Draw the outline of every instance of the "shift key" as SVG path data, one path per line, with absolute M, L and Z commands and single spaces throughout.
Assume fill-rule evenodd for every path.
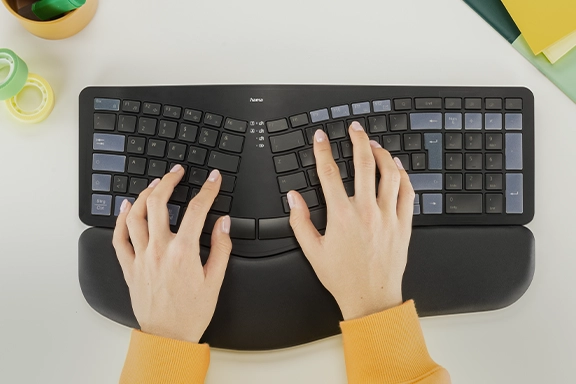
M 478 214 L 482 213 L 482 194 L 446 194 L 446 213 L 465 214 Z

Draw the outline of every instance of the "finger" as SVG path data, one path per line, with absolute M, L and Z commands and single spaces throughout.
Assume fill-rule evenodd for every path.
M 354 184 L 355 192 L 354 201 L 367 201 L 376 202 L 375 179 L 376 165 L 369 138 L 362 127 L 358 122 L 354 121 L 349 128 L 349 133 L 353 146 L 353 160 L 355 173 L 354 178 Z
M 229 216 L 223 216 L 217 220 L 214 226 L 211 237 L 211 247 L 209 256 L 204 268 L 206 278 L 210 284 L 219 289 L 222 284 L 232 248 L 232 243 L 229 235 L 230 229 L 231 221 Z
M 182 241 L 190 245 L 198 242 L 206 217 L 207 213 L 212 205 L 219 191 L 222 179 L 218 170 L 214 169 L 211 173 L 199 192 L 189 203 L 185 214 L 183 218 L 178 232 L 177 237 L 182 237 Z
M 148 197 L 153 191 L 155 187 L 160 181 L 160 179 L 154 179 L 146 189 L 141 192 L 128 213 L 126 220 L 130 237 L 136 253 L 136 255 L 146 249 L 149 239 L 147 216 L 147 206 L 146 201 Z
M 320 180 L 328 209 L 339 207 L 350 203 L 342 182 L 339 169 L 333 158 L 331 147 L 327 135 L 319 128 L 314 135 L 314 153 L 316 161 L 317 172 Z
M 169 214 L 167 204 L 174 190 L 184 175 L 184 170 L 182 166 L 178 164 L 171 169 L 169 173 L 165 175 L 149 196 L 146 202 L 148 222 L 149 234 L 151 238 L 165 238 L 171 235 L 169 224 Z
M 396 157 L 394 160 L 399 170 L 401 177 L 398 196 L 397 209 L 397 214 L 400 221 L 406 223 L 407 225 L 411 225 L 413 216 L 414 204 L 415 193 L 407 173 L 404 169 L 400 160 Z
M 135 256 L 134 249 L 130 242 L 130 239 L 126 219 L 131 207 L 130 202 L 126 199 L 121 203 L 120 212 L 116 221 L 116 225 L 114 230 L 112 243 L 115 249 L 118 260 L 124 274 L 125 279 L 127 283 L 129 281 Z
M 380 172 L 380 179 L 378 187 L 378 192 L 377 201 L 380 208 L 387 213 L 396 212 L 397 202 L 401 176 L 398 168 L 388 151 L 380 147 L 372 147 L 372 151 L 377 165 Z
M 310 260 L 317 254 L 317 250 L 320 245 L 320 241 L 322 237 L 310 219 L 310 213 L 306 203 L 300 194 L 295 191 L 290 191 L 287 195 L 288 202 L 290 207 L 290 225 L 294 232 L 296 238 L 307 258 Z

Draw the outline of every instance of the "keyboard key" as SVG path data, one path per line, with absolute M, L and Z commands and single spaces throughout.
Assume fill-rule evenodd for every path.
M 462 149 L 462 134 L 460 133 L 446 133 L 445 136 L 445 149 L 450 150 L 450 149 L 454 150 L 458 150 Z
M 214 147 L 216 144 L 218 136 L 218 131 L 211 129 L 206 128 L 202 128 L 199 135 L 198 142 L 198 143 L 212 147 Z
M 220 212 L 229 213 L 231 207 L 232 197 L 224 195 L 217 195 L 211 207 L 211 210 L 219 211 Z
M 271 149 L 273 153 L 289 150 L 301 147 L 305 145 L 304 138 L 301 131 L 297 130 L 283 135 L 275 136 L 270 137 Z
M 130 173 L 140 175 L 144 175 L 146 167 L 146 159 L 144 158 L 131 157 L 129 158 L 128 167 L 128 173 Z
M 310 113 L 312 123 L 316 123 L 322 121 L 329 120 L 329 116 L 328 111 L 327 109 L 322 109 L 318 110 L 312 111 Z
M 330 140 L 338 139 L 346 137 L 346 132 L 345 128 L 344 123 L 343 121 L 337 121 L 339 122 L 329 123 L 326 126 L 326 130 Z
M 320 185 L 320 181 L 316 168 L 312 168 L 312 169 L 307 170 L 307 172 L 310 183 L 311 186 L 315 186 Z
M 482 182 L 483 182 L 482 178 L 482 174 L 467 174 L 465 175 L 466 183 L 466 190 L 482 190 Z
M 466 113 L 465 116 L 465 129 L 470 130 L 478 130 L 482 129 L 482 114 L 480 113 Z
M 176 133 L 177 123 L 172 121 L 160 120 L 159 127 L 159 136 L 174 138 L 174 137 Z
M 501 214 L 503 209 L 503 195 L 501 194 L 486 194 L 486 213 L 491 214 Z
M 163 116 L 166 117 L 175 119 L 179 119 L 181 115 L 182 108 L 180 107 L 165 105 L 163 111 Z
M 336 142 L 332 143 L 331 144 L 331 149 L 332 155 L 334 160 L 338 160 L 339 158 L 338 146 Z
M 484 167 L 488 170 L 501 170 L 503 166 L 503 161 L 502 154 L 498 153 L 488 153 L 485 155 L 486 159 L 486 167 Z
M 289 216 L 284 217 L 272 218 L 259 220 L 259 239 L 272 239 L 289 237 L 293 237 L 294 235 L 293 231 L 289 223 Z
M 124 152 L 125 136 L 123 135 L 103 134 L 95 133 L 93 136 L 93 150 L 105 151 L 116 152 Z
M 488 190 L 502 190 L 503 186 L 503 175 L 501 174 L 486 174 L 485 179 L 486 179 L 486 183 L 485 183 L 487 191 Z
M 482 213 L 483 209 L 482 204 L 482 194 L 446 194 L 446 213 L 451 214 L 477 214 Z
M 404 149 L 408 151 L 415 150 L 421 150 L 421 134 L 404 134 Z
M 382 115 L 383 116 L 376 116 L 368 117 L 369 128 L 369 132 L 373 134 L 385 132 L 387 131 L 386 116 Z
M 506 141 L 505 153 L 506 163 L 506 170 L 523 170 L 522 149 L 522 133 L 506 133 L 505 141 Z
M 505 116 L 505 128 L 508 130 L 522 130 L 522 114 L 511 113 L 507 113 Z
M 194 168 L 190 168 L 189 173 L 189 178 L 188 180 L 190 184 L 198 185 L 202 186 L 208 177 L 208 171 L 204 169 Z
M 503 146 L 503 143 L 502 134 L 498 133 L 487 133 L 485 136 L 485 148 L 488 150 L 502 150 Z
M 523 102 L 522 104 L 522 99 L 511 98 L 507 98 L 505 101 L 506 109 L 509 110 L 521 110 L 522 108 Z
M 128 185 L 128 177 L 126 176 L 114 176 L 113 185 L 112 185 L 114 193 L 115 192 L 125 193 L 127 191 Z
M 327 224 L 327 213 L 326 208 L 320 208 L 322 209 L 311 210 L 310 213 L 310 219 L 316 228 L 319 230 L 325 229 Z
M 286 119 L 278 119 L 280 120 L 270 121 L 266 123 L 267 127 L 269 133 L 273 133 L 282 131 L 287 130 L 289 129 Z
M 446 169 L 449 170 L 461 170 L 463 167 L 463 157 L 462 153 L 447 153 L 446 156 Z
M 159 160 L 152 159 L 149 161 L 148 170 L 148 176 L 156 178 L 160 178 L 164 176 L 166 173 L 167 162 Z
M 220 141 L 219 148 L 225 150 L 238 153 L 242 152 L 243 141 L 244 143 L 244 137 L 225 133 L 223 133 Z
M 134 133 L 136 129 L 137 118 L 136 116 L 132 116 L 120 115 L 118 121 L 118 130 L 119 132 L 128 133 Z
M 161 107 L 161 105 L 156 103 L 151 103 L 145 102 L 143 105 L 143 112 L 144 114 L 155 115 L 160 115 Z
M 343 158 L 349 158 L 353 157 L 353 153 L 352 142 L 350 141 L 344 141 L 340 143 L 341 147 L 342 155 Z
M 352 104 L 352 109 L 353 115 L 369 114 L 370 112 L 370 103 L 368 102 L 362 102 L 360 103 L 356 103 Z
M 177 225 L 179 214 L 181 207 L 178 205 L 171 204 L 167 204 L 168 216 L 169 220 L 169 224 L 174 226 Z
M 208 165 L 209 167 L 214 168 L 220 170 L 231 172 L 237 172 L 240 160 L 240 157 L 226 154 L 214 151 L 212 151 L 209 158 Z
M 468 153 L 467 155 L 466 153 L 466 169 L 469 170 L 481 170 L 482 168 L 482 155 L 481 153 L 473 154 Z
M 94 129 L 96 130 L 111 131 L 115 131 L 116 115 L 112 114 L 100 113 L 94 113 Z
M 502 114 L 500 113 L 486 113 L 485 116 L 485 129 L 488 130 L 501 130 L 502 128 Z
M 185 123 L 181 123 L 183 124 L 180 124 L 180 128 L 178 134 L 178 139 L 187 142 L 191 143 L 196 141 L 196 138 L 198 130 L 198 126 L 193 125 Z M 159 134 L 159 136 L 163 136 L 161 135 Z
M 225 192 L 233 192 L 235 185 L 236 177 L 234 176 L 229 175 L 221 173 L 222 180 L 220 190 L 224 191 Z
M 400 151 L 401 150 L 401 146 L 400 135 L 389 135 L 387 136 L 383 136 L 382 142 L 382 146 L 387 150 L 390 152 L 396 151 Z
M 462 128 L 462 114 L 460 113 L 446 113 L 445 116 L 445 128 L 448 130 L 454 129 L 455 130 L 461 130 Z
M 112 200 L 112 195 L 92 194 L 91 214 L 101 216 L 110 216 L 111 212 Z
M 138 113 L 140 110 L 141 102 L 139 101 L 124 100 L 122 104 L 122 111 L 125 112 L 129 112 Z
M 399 111 L 402 110 L 408 110 L 412 108 L 411 105 L 411 99 L 407 98 L 403 99 L 394 99 L 394 106 L 395 110 Z
M 408 126 L 407 119 L 407 115 L 405 114 L 392 114 L 394 115 L 390 115 L 390 130 L 393 131 L 400 131 L 407 130 Z
M 256 219 L 251 219 L 231 217 L 230 237 L 240 239 L 255 239 L 256 235 Z
M 485 108 L 488 110 L 498 110 L 502 109 L 502 99 L 498 98 L 487 98 L 485 101 Z
M 342 106 L 331 107 L 331 109 L 332 117 L 335 119 L 343 117 L 347 117 L 350 116 L 350 112 L 349 107 L 348 105 L 340 105 Z
M 375 113 L 392 111 L 391 110 L 391 104 L 390 100 L 378 100 L 373 102 L 373 110 Z
M 303 150 L 299 152 L 299 156 L 301 161 L 302 167 L 307 167 L 316 164 L 315 159 L 314 152 L 313 154 L 313 149 L 309 149 Z
M 275 168 L 277 173 L 280 173 L 298 169 L 298 162 L 294 153 L 291 153 L 286 155 L 274 157 L 274 162 Z
M 423 214 L 443 214 L 443 195 L 438 193 L 436 194 L 422 194 L 422 199 L 421 210 Z
M 127 143 L 126 151 L 129 153 L 142 154 L 144 153 L 146 143 L 146 139 L 142 137 L 129 137 Z
M 424 144 L 425 148 L 428 152 L 428 170 L 440 170 L 443 168 L 442 147 L 442 133 L 424 133 Z
M 92 174 L 92 191 L 96 191 L 109 192 L 110 190 L 111 179 L 111 175 L 103 174 Z
M 366 122 L 364 117 L 357 117 L 353 119 L 348 119 L 346 123 L 346 128 L 350 127 L 353 122 L 355 121 L 359 123 L 364 130 L 364 131 L 368 131 L 366 129 Z
M 445 108 L 453 110 L 454 109 L 461 109 L 462 107 L 461 102 L 462 102 L 461 98 L 446 98 L 445 101 Z
M 183 118 L 186 122 L 187 121 L 198 123 L 201 121 L 202 112 L 200 111 L 195 110 L 191 109 L 185 109 Z
M 480 98 L 465 98 L 465 109 L 476 110 L 480 110 L 482 105 L 482 99 Z
M 321 129 L 323 130 L 322 126 L 313 126 L 315 127 L 306 128 L 305 132 L 308 142 L 308 144 L 312 145 L 314 141 L 314 136 L 315 132 L 319 129 Z
M 149 184 L 147 179 L 136 178 L 134 177 L 130 179 L 130 182 L 129 193 L 137 195 L 141 193 L 143 190 L 147 188 Z
M 120 105 L 120 100 L 118 99 L 100 98 L 95 98 L 94 101 L 94 110 L 118 111 L 119 111 Z
M 442 107 L 442 99 L 440 98 L 416 98 L 415 101 L 415 108 L 418 109 L 441 109 Z
M 120 208 L 122 203 L 124 200 L 128 200 L 133 205 L 136 199 L 134 197 L 122 196 L 116 196 L 114 202 L 114 216 L 118 216 L 120 212 Z
M 482 134 L 480 133 L 467 133 L 465 136 L 465 148 L 468 150 L 481 150 L 483 146 L 482 139 Z
M 511 214 L 523 214 L 523 174 L 519 173 L 506 173 L 506 213 Z
M 463 180 L 462 174 L 446 174 L 446 187 L 444 187 L 448 190 L 462 190 L 463 186 Z
M 119 155 L 115 155 L 101 154 L 95 153 L 93 155 L 92 170 L 97 171 L 124 172 L 125 168 L 126 156 Z
M 441 173 L 425 173 L 417 174 L 413 173 L 408 175 L 414 190 L 416 191 L 427 190 L 442 190 L 443 181 Z
M 211 113 L 206 113 L 204 117 L 204 124 L 215 127 L 220 127 L 222 123 L 223 118 L 222 116 Z
M 280 176 L 277 178 L 281 194 L 287 192 L 291 190 L 295 190 L 302 189 L 307 187 L 306 179 L 303 172 L 298 173 L 289 175 Z
M 301 192 L 301 195 L 304 200 L 309 208 L 313 208 L 319 205 L 319 202 L 317 194 L 315 190 L 308 190 L 310 191 Z
M 206 158 L 207 152 L 207 150 L 202 148 L 194 147 L 190 147 L 189 155 L 188 158 L 188 162 L 195 164 L 202 165 L 204 164 Z
M 165 153 L 166 145 L 167 144 L 165 141 L 153 139 L 150 139 L 148 143 L 147 151 L 147 155 L 151 156 L 160 157 L 164 157 Z
M 345 179 L 349 176 L 348 175 L 346 164 L 345 162 L 339 162 L 335 164 L 338 166 L 341 179 Z
M 248 123 L 246 121 L 242 121 L 229 118 L 227 118 L 225 123 L 224 128 L 229 130 L 243 133 L 246 132 L 247 127 Z
M 412 159 L 412 170 L 416 171 L 419 170 L 425 170 L 426 168 L 426 155 L 423 153 L 414 153 L 411 155 Z
M 152 118 L 146 118 L 142 117 L 139 119 L 138 126 L 138 132 L 141 134 L 151 136 L 156 134 L 156 132 L 157 120 Z
M 346 193 L 348 197 L 350 197 L 354 196 L 355 192 L 354 187 L 354 181 L 347 181 L 349 182 L 344 182 L 343 185 Z
M 295 128 L 306 125 L 309 123 L 308 119 L 307 114 L 303 113 L 298 115 L 292 116 L 290 118 L 290 122 L 293 128 Z
M 189 187 L 181 185 L 177 185 L 174 189 L 174 190 L 170 198 L 170 200 L 182 203 L 184 203 L 188 201 L 188 197 Z

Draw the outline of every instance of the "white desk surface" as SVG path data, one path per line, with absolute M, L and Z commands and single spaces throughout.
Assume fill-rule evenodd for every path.
M 493 312 L 422 319 L 422 325 L 431 356 L 450 371 L 454 383 L 549 383 L 574 382 L 573 364 L 576 359 L 576 295 L 574 275 L 576 271 L 575 204 L 570 193 L 576 189 L 574 159 L 576 136 L 576 106 L 461 0 L 361 1 L 267 1 L 263 0 L 163 2 L 140 0 L 137 6 L 131 1 L 101 1 L 96 17 L 86 29 L 74 37 L 59 41 L 45 41 L 27 33 L 7 11 L 0 9 L 0 47 L 12 48 L 27 62 L 30 70 L 50 80 L 58 100 L 51 117 L 39 125 L 23 125 L 14 121 L 0 104 L 0 383 L 117 383 L 128 345 L 130 330 L 95 313 L 83 299 L 77 279 L 77 239 L 85 227 L 78 218 L 78 94 L 87 85 L 100 85 L 314 83 L 341 84 L 476 85 L 526 85 L 536 94 L 536 215 L 529 227 L 535 235 L 537 264 L 533 283 L 525 295 L 511 307 Z M 207 383 L 346 383 L 340 336 L 283 351 L 256 353 L 213 351 Z

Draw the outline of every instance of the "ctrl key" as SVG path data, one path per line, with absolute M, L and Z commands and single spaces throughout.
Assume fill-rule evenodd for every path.
M 111 211 L 112 195 L 92 194 L 91 214 L 99 216 L 110 216 Z

